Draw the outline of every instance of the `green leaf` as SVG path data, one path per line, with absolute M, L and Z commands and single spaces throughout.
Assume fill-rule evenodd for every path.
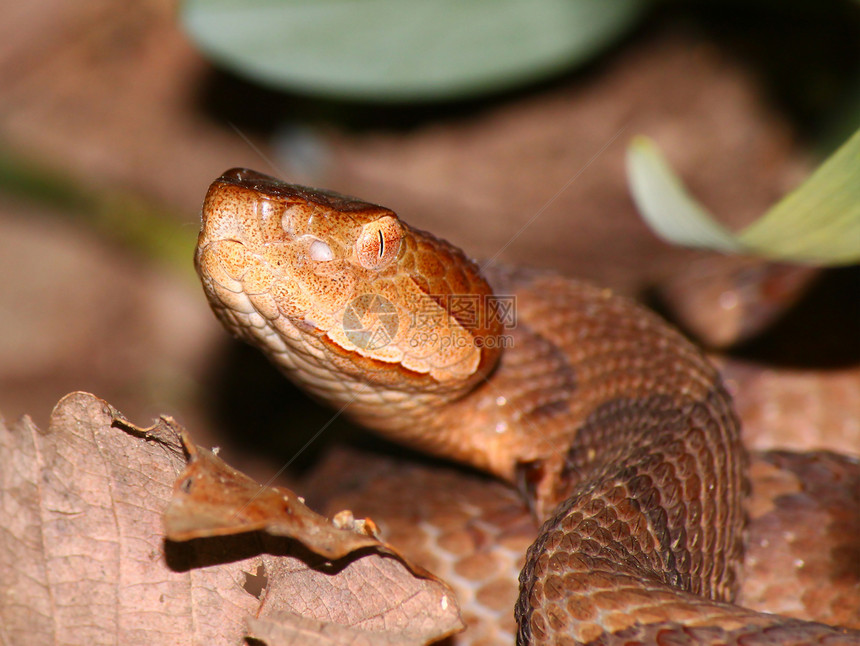
M 667 241 L 687 246 L 763 257 L 767 259 L 817 265 L 842 265 L 860 262 L 860 131 L 858 131 L 834 153 L 800 186 L 790 193 L 753 223 L 737 233 L 732 233 L 716 221 L 710 213 L 690 195 L 671 169 L 653 141 L 641 136 L 634 139 L 627 151 L 628 182 L 635 202 L 642 216 L 656 234 Z
M 629 186 L 640 213 L 656 235 L 667 241 L 683 246 L 704 248 L 726 252 L 739 252 L 744 248 L 728 230 L 718 223 L 686 190 L 652 140 L 642 136 L 637 136 L 627 150 L 627 169 Z
M 384 101 L 431 100 L 462 98 L 505 89 L 550 76 L 593 56 L 634 22 L 648 2 L 641 0 L 438 0 L 185 0 L 180 11 L 185 28 L 201 49 L 233 71 L 278 88 L 332 97 Z

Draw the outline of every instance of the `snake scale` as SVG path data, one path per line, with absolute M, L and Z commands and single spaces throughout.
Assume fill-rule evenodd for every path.
M 454 246 L 403 222 L 389 209 L 331 192 L 292 185 L 246 169 L 232 169 L 214 181 L 206 197 L 195 262 L 211 306 L 221 322 L 236 335 L 261 348 L 295 383 L 365 426 L 412 447 L 481 468 L 513 484 L 525 493 L 543 525 L 526 558 L 516 610 L 519 644 L 860 644 L 859 632 L 752 611 L 733 604 L 738 589 L 743 552 L 744 500 L 748 492 L 747 457 L 740 440 L 739 423 L 718 373 L 695 346 L 650 311 L 605 289 L 548 273 L 518 269 L 481 269 Z

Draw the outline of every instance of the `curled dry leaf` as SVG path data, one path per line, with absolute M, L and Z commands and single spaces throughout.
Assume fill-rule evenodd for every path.
M 188 433 L 180 431 L 182 442 L 189 457 L 187 466 L 177 479 L 172 500 L 164 515 L 165 533 L 168 540 L 183 541 L 198 538 L 229 535 L 263 529 L 270 535 L 295 537 L 313 552 L 330 559 L 338 559 L 364 547 L 380 547 L 384 552 L 387 548 L 372 536 L 375 530 L 371 522 L 362 524 L 344 519 L 349 517 L 348 512 L 339 514 L 337 524 L 310 510 L 294 492 L 282 487 L 262 486 L 246 475 L 229 466 L 212 451 L 194 445 Z M 415 568 L 423 575 L 431 576 L 422 570 Z
M 282 487 L 263 486 L 228 465 L 213 452 L 194 445 L 184 431 L 181 438 L 190 460 L 176 482 L 173 499 L 164 516 L 167 539 L 177 541 L 261 531 L 270 537 L 289 537 L 301 542 L 301 548 L 291 545 L 291 553 L 264 557 L 266 590 L 258 616 L 266 620 L 253 623 L 254 636 L 271 644 L 299 643 L 319 625 L 321 639 L 336 639 L 335 643 L 426 644 L 463 629 L 455 597 L 448 586 L 421 567 L 408 561 L 393 548 L 374 537 L 376 527 L 370 519 L 355 520 L 349 511 L 339 512 L 332 521 L 310 510 L 296 494 Z M 263 539 L 269 554 L 278 553 L 270 539 Z
M 48 430 L 43 433 L 27 417 L 8 428 L 0 419 L 0 639 L 3 643 L 244 644 L 251 616 L 263 617 L 251 627 L 267 644 L 307 643 L 309 626 L 318 626 L 320 638 L 345 630 L 369 631 L 375 643 L 422 644 L 459 629 L 458 611 L 448 588 L 436 580 L 417 578 L 393 556 L 393 551 L 366 535 L 322 525 L 329 522 L 307 510 L 301 516 L 304 529 L 329 554 L 350 553 L 334 538 L 338 532 L 349 532 L 363 557 L 332 562 L 336 557 L 316 555 L 280 535 L 287 533 L 279 519 L 263 532 L 248 532 L 249 526 L 224 532 L 213 530 L 212 507 L 205 507 L 192 518 L 210 523 L 208 530 L 192 529 L 186 520 L 183 531 L 207 537 L 180 543 L 163 539 L 162 517 L 171 500 L 174 483 L 186 465 L 186 455 L 208 454 L 219 467 L 205 477 L 229 476 L 220 488 L 232 501 L 241 500 L 241 486 L 260 488 L 207 452 L 181 441 L 182 431 L 167 417 L 148 430 L 133 426 L 106 402 L 84 392 L 64 396 L 52 413 Z M 279 638 L 285 615 L 291 623 L 282 629 L 303 634 L 287 643 Z M 257 502 L 283 500 L 285 492 L 265 490 Z M 183 471 L 178 480 L 180 497 L 189 477 Z M 401 633 L 393 643 L 385 631 Z M 279 600 L 281 594 L 293 595 L 293 600 Z M 346 608 L 347 597 L 358 610 Z M 190 465 L 200 471 L 199 459 Z M 350 526 L 348 515 L 340 519 Z

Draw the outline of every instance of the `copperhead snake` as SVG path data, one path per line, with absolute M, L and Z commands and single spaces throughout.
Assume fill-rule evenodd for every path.
M 214 181 L 206 197 L 195 262 L 211 307 L 224 325 L 236 335 L 261 348 L 293 381 L 365 426 L 405 444 L 488 471 L 524 491 L 543 525 L 520 575 L 520 595 L 516 607 L 519 644 L 651 643 L 740 644 L 860 644 L 860 632 L 752 611 L 733 604 L 740 581 L 748 459 L 740 439 L 740 426 L 718 373 L 697 348 L 650 311 L 605 289 L 544 272 L 479 267 L 454 246 L 403 222 L 389 209 L 331 192 L 291 185 L 250 170 L 232 169 Z

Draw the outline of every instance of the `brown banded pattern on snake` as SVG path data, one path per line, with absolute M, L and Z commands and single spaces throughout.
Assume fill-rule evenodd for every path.
M 459 249 L 400 221 L 390 210 L 336 194 L 287 184 L 252 171 L 234 169 L 212 183 L 204 205 L 196 262 L 209 301 L 221 321 L 237 335 L 259 346 L 294 381 L 363 424 L 411 446 L 478 466 L 522 488 L 545 523 L 529 551 L 516 610 L 521 644 L 646 643 L 860 643 L 860 633 L 754 612 L 732 604 L 738 585 L 742 543 L 746 459 L 732 405 L 716 371 L 692 344 L 644 308 L 597 287 L 549 274 L 516 270 L 495 270 L 485 277 Z M 493 295 L 516 295 L 516 326 L 506 329 L 493 307 Z M 384 344 L 361 335 L 361 327 L 374 317 L 387 320 Z M 456 301 L 469 297 L 470 308 L 461 308 Z

